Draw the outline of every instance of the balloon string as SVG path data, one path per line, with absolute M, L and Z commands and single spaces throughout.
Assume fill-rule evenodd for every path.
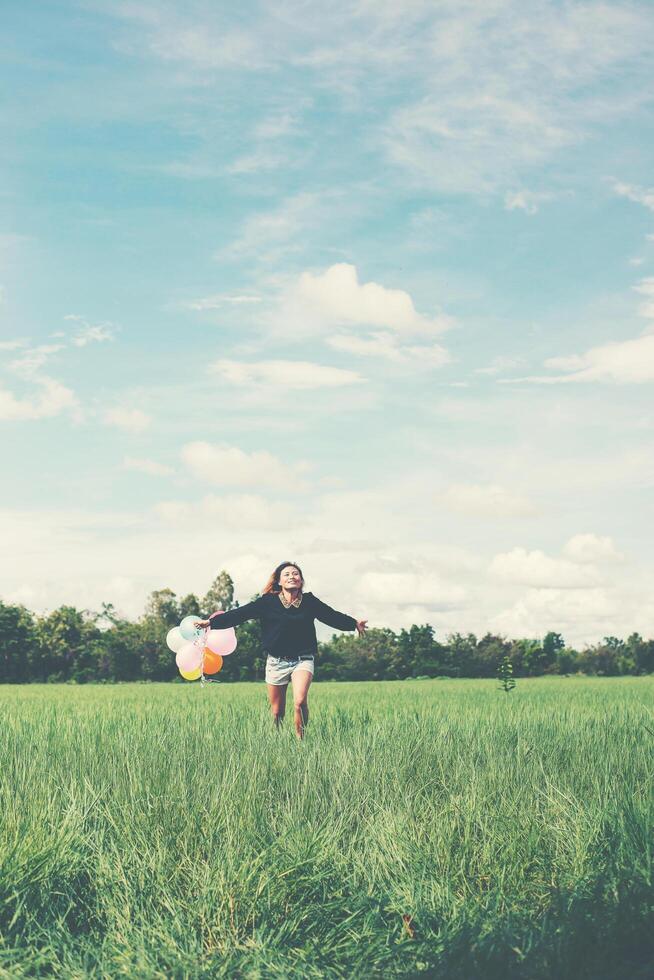
M 203 688 L 206 682 L 204 671 L 204 667 L 206 644 L 206 639 L 208 631 L 207 627 L 203 628 L 202 643 L 202 652 L 201 675 L 201 685 Z

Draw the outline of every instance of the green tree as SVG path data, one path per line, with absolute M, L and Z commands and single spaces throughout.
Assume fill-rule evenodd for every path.
M 152 591 L 146 602 L 143 618 L 150 620 L 155 620 L 159 621 L 169 629 L 178 624 L 181 618 L 176 595 L 172 590 L 168 588 Z
M 499 664 L 504 657 L 510 655 L 511 649 L 511 643 L 496 635 L 487 632 L 478 642 L 475 653 L 475 676 L 482 677 L 494 677 Z
M 329 641 L 318 642 L 318 650 L 317 663 L 320 673 L 320 677 L 324 680 L 343 680 L 344 676 L 345 648 L 338 641 L 346 641 L 351 642 L 353 638 L 348 635 L 342 634 L 333 636 Z
M 565 649 L 565 642 L 561 634 L 550 630 L 544 637 L 542 643 L 542 655 L 541 668 L 544 672 L 551 673 L 556 666 L 558 651 Z
M 39 666 L 39 653 L 36 629 L 33 615 L 23 605 L 8 605 L 0 602 L 0 683 L 24 682 L 33 679 L 32 674 L 34 668 Z
M 348 634 L 340 639 L 349 641 L 349 643 L 341 643 L 342 661 L 343 666 L 350 677 L 357 680 L 379 680 L 397 677 L 394 667 L 397 662 L 397 639 L 393 631 L 387 628 L 370 628 L 361 636 Z
M 575 649 L 567 647 L 558 650 L 556 654 L 557 673 L 562 674 L 569 674 L 575 672 L 579 666 L 579 654 Z
M 448 636 L 446 641 L 449 652 L 452 673 L 454 676 L 469 677 L 475 676 L 477 639 L 474 634 L 469 633 L 465 636 L 457 632 Z
M 71 606 L 62 606 L 48 615 L 38 619 L 36 631 L 41 651 L 42 678 L 51 681 L 77 680 L 81 682 L 92 680 L 97 674 L 97 658 L 98 652 L 97 641 L 99 632 L 92 618 Z
M 603 676 L 617 676 L 620 672 L 619 662 L 624 650 L 623 641 L 616 637 L 606 636 L 600 643 L 589 646 L 580 655 L 580 664 L 583 672 Z
M 139 623 L 139 645 L 142 675 L 145 680 L 167 680 L 177 676 L 177 669 L 174 656 L 166 644 L 166 636 L 169 630 L 180 623 L 181 616 L 176 594 L 168 587 L 151 593 L 146 603 L 145 612 Z
M 539 640 L 531 638 L 523 638 L 512 641 L 510 655 L 516 676 L 533 676 L 541 672 L 542 656 L 542 647 Z
M 179 610 L 179 619 L 180 621 L 187 616 L 197 616 L 203 618 L 198 598 L 194 594 L 190 593 L 179 600 L 178 608 Z
M 413 625 L 407 630 L 403 628 L 397 638 L 394 653 L 394 662 L 396 666 L 395 676 L 403 678 L 408 677 L 428 676 L 432 677 L 449 671 L 450 665 L 449 649 L 443 646 L 435 639 L 433 627 L 429 624 L 419 625 Z
M 634 665 L 633 672 L 637 674 L 649 673 L 654 672 L 654 640 L 651 639 L 646 641 L 637 633 L 633 633 L 628 638 L 626 642 L 627 651 Z
M 357 656 L 356 643 L 356 638 L 348 633 L 340 632 L 333 635 L 330 640 L 319 645 L 320 658 L 319 663 L 321 674 L 325 679 L 350 680 L 360 680 L 363 668 Z
M 103 631 L 99 638 L 98 675 L 100 679 L 110 681 L 131 681 L 143 679 L 143 664 L 142 660 L 143 634 L 140 624 L 134 623 L 126 620 L 116 619 L 110 629 Z
M 202 601 L 202 607 L 205 615 L 207 616 L 218 610 L 227 611 L 233 608 L 234 604 L 234 583 L 227 571 L 222 570 L 216 577 L 207 592 Z
M 204 617 L 217 609 L 234 609 L 233 582 L 226 570 L 217 575 L 201 604 L 192 592 L 179 599 L 170 588 L 155 590 L 148 598 L 142 618 L 136 623 L 121 618 L 111 603 L 104 603 L 100 612 L 88 613 L 66 605 L 45 616 L 36 617 L 22 606 L 0 603 L 0 683 L 33 680 L 64 681 L 170 679 L 178 676 L 174 656 L 166 645 L 166 633 L 186 615 Z M 565 646 L 562 635 L 550 630 L 541 642 L 530 637 L 510 641 L 488 633 L 478 641 L 474 634 L 451 634 L 443 645 L 435 637 L 432 626 L 425 624 L 403 629 L 396 635 L 391 629 L 370 629 L 362 638 L 340 632 L 318 647 L 320 674 L 323 679 L 376 680 L 443 674 L 468 677 L 500 676 L 508 659 L 512 666 L 512 677 L 546 672 L 566 674 L 575 671 L 605 675 L 654 673 L 654 639 L 644 640 L 639 633 L 632 633 L 626 641 L 612 635 L 580 651 Z M 262 679 L 265 660 L 259 621 L 251 621 L 238 628 L 238 646 L 233 656 L 226 657 L 217 681 Z

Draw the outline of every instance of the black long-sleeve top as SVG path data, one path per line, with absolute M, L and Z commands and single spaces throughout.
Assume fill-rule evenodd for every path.
M 277 594 L 268 593 L 247 604 L 223 613 L 210 616 L 210 628 L 215 629 L 224 629 L 237 626 L 251 619 L 259 619 L 262 627 L 262 639 L 264 651 L 274 657 L 288 658 L 303 655 L 315 655 L 317 651 L 317 642 L 314 619 L 339 630 L 350 631 L 356 629 L 357 621 L 353 617 L 337 611 L 324 603 L 310 592 L 302 593 L 302 600 L 299 607 L 292 605 L 286 608 Z

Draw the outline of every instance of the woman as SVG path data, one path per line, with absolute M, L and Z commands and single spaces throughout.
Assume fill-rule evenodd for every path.
M 282 562 L 272 573 L 259 598 L 240 607 L 224 613 L 216 612 L 206 620 L 199 621 L 198 626 L 214 629 L 224 629 L 237 626 L 251 619 L 259 619 L 262 626 L 264 649 L 267 655 L 266 676 L 268 695 L 275 724 L 277 728 L 285 715 L 286 693 L 289 679 L 293 689 L 295 713 L 295 727 L 298 738 L 303 738 L 309 715 L 306 696 L 314 674 L 314 657 L 317 651 L 317 643 L 314 619 L 340 630 L 356 630 L 361 636 L 367 628 L 367 620 L 358 621 L 352 617 L 336 611 L 321 601 L 310 592 L 304 592 L 304 580 L 299 566 L 290 562 Z

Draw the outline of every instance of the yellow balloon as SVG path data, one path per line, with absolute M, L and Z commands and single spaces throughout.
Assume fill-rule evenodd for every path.
M 194 670 L 190 671 L 184 671 L 180 670 L 180 674 L 185 680 L 192 681 L 197 680 L 201 675 L 202 671 L 200 667 L 199 667 Z

